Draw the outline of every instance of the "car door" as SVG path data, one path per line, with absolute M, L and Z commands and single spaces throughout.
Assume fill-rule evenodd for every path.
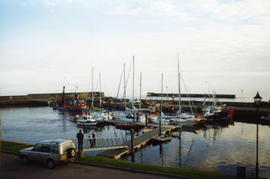
M 42 144 L 38 143 L 34 146 L 34 147 L 31 153 L 29 153 L 28 157 L 31 159 L 29 160 L 38 161 L 40 160 L 40 153 L 42 150 Z
M 59 160 L 60 152 L 60 150 L 59 152 L 60 148 L 58 144 L 54 143 L 52 143 L 51 146 L 51 158 L 56 161 Z
M 46 162 L 49 157 L 50 159 L 51 152 L 51 148 L 50 144 L 43 144 L 41 150 L 40 152 L 39 150 L 39 160 L 43 162 Z

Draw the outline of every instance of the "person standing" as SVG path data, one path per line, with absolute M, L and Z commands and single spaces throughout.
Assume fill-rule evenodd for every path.
M 77 136 L 75 137 L 77 137 L 78 145 L 78 150 L 81 151 L 83 150 L 83 142 L 84 136 L 81 130 L 80 129 L 78 134 L 77 132 Z
M 93 145 L 94 147 L 96 143 L 95 133 L 93 131 L 92 135 L 92 139 Z

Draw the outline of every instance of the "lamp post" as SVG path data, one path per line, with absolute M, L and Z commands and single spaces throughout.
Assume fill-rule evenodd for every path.
M 256 178 L 258 178 L 259 170 L 258 155 L 258 131 L 259 133 L 258 129 L 259 115 L 259 108 L 261 101 L 262 98 L 261 97 L 259 94 L 259 92 L 257 92 L 256 96 L 254 98 L 254 102 L 256 106 L 256 115 L 257 119 L 256 124 Z

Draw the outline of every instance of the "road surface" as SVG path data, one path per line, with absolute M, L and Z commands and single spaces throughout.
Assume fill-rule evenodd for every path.
M 59 179 L 63 178 L 64 179 L 85 179 L 89 178 L 100 179 L 109 179 L 113 178 L 122 179 L 167 179 L 172 177 L 161 176 L 141 173 L 111 169 L 106 168 L 98 167 L 83 165 L 72 163 L 65 165 L 59 165 L 54 169 L 47 169 L 45 165 L 39 164 L 33 164 L 23 165 L 20 161 L 16 155 L 3 153 L 0 152 L 0 178 L 3 179 Z

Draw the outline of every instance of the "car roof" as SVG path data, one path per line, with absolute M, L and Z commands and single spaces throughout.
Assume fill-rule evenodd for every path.
M 65 142 L 71 141 L 73 140 L 59 139 L 56 139 L 52 140 L 43 140 L 37 143 L 48 144 L 57 143 L 57 144 Z

